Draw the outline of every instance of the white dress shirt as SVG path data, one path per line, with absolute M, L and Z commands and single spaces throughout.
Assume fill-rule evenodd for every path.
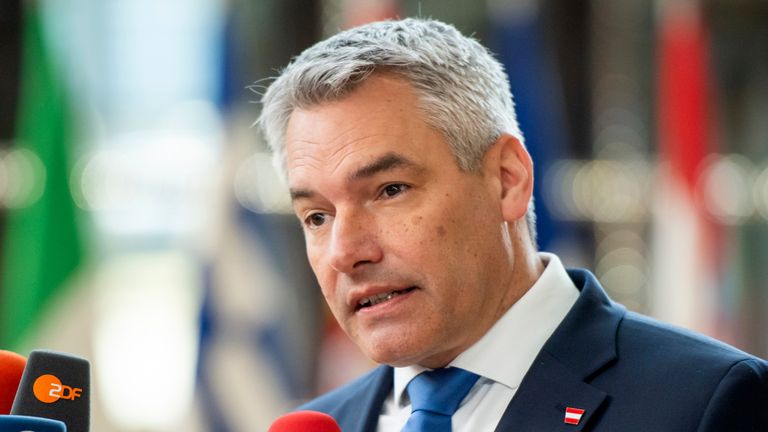
M 464 399 L 452 419 L 453 432 L 474 432 L 493 431 L 499 422 L 526 374 L 541 349 L 576 301 L 579 292 L 568 276 L 559 258 L 553 254 L 538 253 L 545 266 L 545 270 L 529 291 L 516 302 L 482 338 L 452 361 L 450 365 L 470 371 L 481 377 Z M 378 425 L 378 432 L 400 432 L 411 414 L 411 405 L 405 389 L 410 380 L 426 369 L 418 365 L 394 369 L 394 388 L 384 403 Z

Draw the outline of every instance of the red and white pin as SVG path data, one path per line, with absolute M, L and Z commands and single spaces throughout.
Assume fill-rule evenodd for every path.
M 584 409 L 574 408 L 570 407 L 566 407 L 564 421 L 567 424 L 578 425 L 585 411 Z

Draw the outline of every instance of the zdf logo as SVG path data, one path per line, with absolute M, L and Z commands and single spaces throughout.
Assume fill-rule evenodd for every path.
M 33 385 L 33 392 L 37 399 L 48 404 L 56 402 L 60 399 L 73 400 L 82 394 L 82 388 L 75 388 L 62 384 L 60 379 L 53 375 L 49 374 L 45 374 L 37 378 Z

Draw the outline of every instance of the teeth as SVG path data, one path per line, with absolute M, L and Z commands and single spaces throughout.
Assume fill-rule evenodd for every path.
M 393 292 L 388 292 L 368 297 L 363 299 L 359 302 L 359 306 L 364 307 L 372 306 L 386 301 L 390 300 L 401 293 L 400 291 L 391 291 Z

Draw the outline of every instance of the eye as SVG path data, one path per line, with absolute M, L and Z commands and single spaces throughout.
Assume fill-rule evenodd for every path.
M 404 192 L 409 189 L 409 185 L 401 184 L 394 183 L 396 184 L 389 184 L 385 186 L 382 190 L 381 195 L 384 198 L 391 198 L 396 196 Z
M 326 222 L 327 215 L 323 213 L 313 213 L 306 217 L 304 221 L 305 225 L 311 229 L 320 227 Z

